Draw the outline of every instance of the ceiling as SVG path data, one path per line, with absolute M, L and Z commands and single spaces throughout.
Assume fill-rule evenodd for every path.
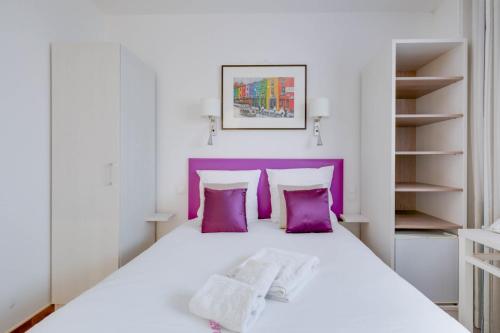
M 434 11 L 440 4 L 442 0 L 92 0 L 100 10 L 107 14 L 114 15 L 166 14 L 184 14 L 191 13 L 195 14 L 216 13 L 294 13 L 345 12 L 418 12 L 429 13 Z

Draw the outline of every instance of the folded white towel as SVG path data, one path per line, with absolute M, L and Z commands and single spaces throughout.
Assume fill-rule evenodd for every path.
M 228 273 L 228 276 L 239 281 L 246 283 L 256 288 L 260 296 L 265 297 L 274 281 L 281 269 L 280 265 L 273 263 L 251 259 L 249 259 Z
M 260 315 L 265 306 L 265 301 L 263 297 L 260 297 L 256 289 L 249 285 L 239 281 L 220 275 L 212 275 L 205 284 L 193 297 L 189 303 L 189 310 L 194 314 L 206 319 L 215 321 L 227 329 L 238 332 L 247 332 Z
M 276 300 L 287 302 L 293 299 L 310 279 L 313 277 L 319 266 L 319 259 L 316 257 L 294 252 L 271 248 L 264 248 L 248 259 L 247 260 L 253 260 L 275 264 L 282 267 L 276 278 L 271 285 L 267 297 Z

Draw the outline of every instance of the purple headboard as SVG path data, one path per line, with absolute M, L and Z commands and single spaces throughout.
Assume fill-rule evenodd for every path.
M 188 220 L 197 217 L 197 212 L 200 203 L 199 192 L 199 177 L 196 172 L 198 170 L 252 170 L 261 169 L 262 171 L 258 189 L 258 213 L 260 219 L 269 218 L 271 213 L 270 193 L 268 179 L 265 169 L 311 168 L 316 168 L 330 165 L 334 165 L 334 171 L 331 189 L 333 200 L 332 211 L 339 217 L 343 210 L 343 159 L 236 159 L 214 158 L 190 158 L 188 162 Z

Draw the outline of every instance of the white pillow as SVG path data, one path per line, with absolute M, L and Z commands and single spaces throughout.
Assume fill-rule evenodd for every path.
M 200 192 L 200 206 L 197 213 L 199 219 L 203 218 L 204 202 L 205 201 L 204 194 L 204 184 L 211 184 L 215 183 L 220 184 L 243 183 L 247 183 L 248 187 L 246 195 L 246 212 L 247 220 L 256 219 L 258 218 L 257 189 L 259 182 L 261 170 L 238 170 L 234 171 L 224 170 L 198 170 L 197 173 L 200 178 L 199 190 Z
M 271 210 L 272 208 L 271 219 L 274 222 L 280 222 L 280 198 L 278 189 L 278 185 L 297 186 L 307 186 L 320 185 L 330 189 L 331 183 L 333 178 L 334 166 L 332 165 L 319 168 L 308 168 L 286 169 L 266 169 L 269 181 L 271 198 Z M 329 197 L 329 204 L 331 208 L 333 201 L 331 191 L 328 191 Z
M 339 224 L 336 214 L 330 210 L 330 220 L 332 224 L 332 226 L 338 225 Z

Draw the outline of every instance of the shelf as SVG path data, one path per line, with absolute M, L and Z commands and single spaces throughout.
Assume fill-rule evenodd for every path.
M 436 229 L 458 229 L 462 228 L 462 226 L 440 219 L 433 216 L 429 215 L 416 211 L 396 211 L 395 218 L 395 226 L 396 230 L 419 229 L 435 230 Z
M 436 185 L 421 183 L 396 183 L 395 190 L 397 192 L 462 192 L 463 190 L 459 188 L 450 187 L 446 186 Z
M 464 153 L 461 151 L 397 151 L 395 152 L 396 156 L 415 156 L 434 155 L 459 155 Z
M 500 253 L 477 253 L 473 256 L 480 260 L 487 261 L 500 261 Z
M 463 114 L 396 114 L 396 126 L 401 127 L 421 126 L 439 122 L 463 117 Z
M 173 213 L 156 213 L 150 216 L 145 219 L 146 222 L 168 222 L 176 215 Z
M 343 223 L 369 223 L 369 222 L 368 218 L 360 214 L 341 214 L 340 216 L 342 220 Z
M 445 77 L 396 77 L 396 98 L 408 99 L 420 97 L 437 90 L 454 83 L 459 81 L 463 79 L 463 76 L 449 76 Z

